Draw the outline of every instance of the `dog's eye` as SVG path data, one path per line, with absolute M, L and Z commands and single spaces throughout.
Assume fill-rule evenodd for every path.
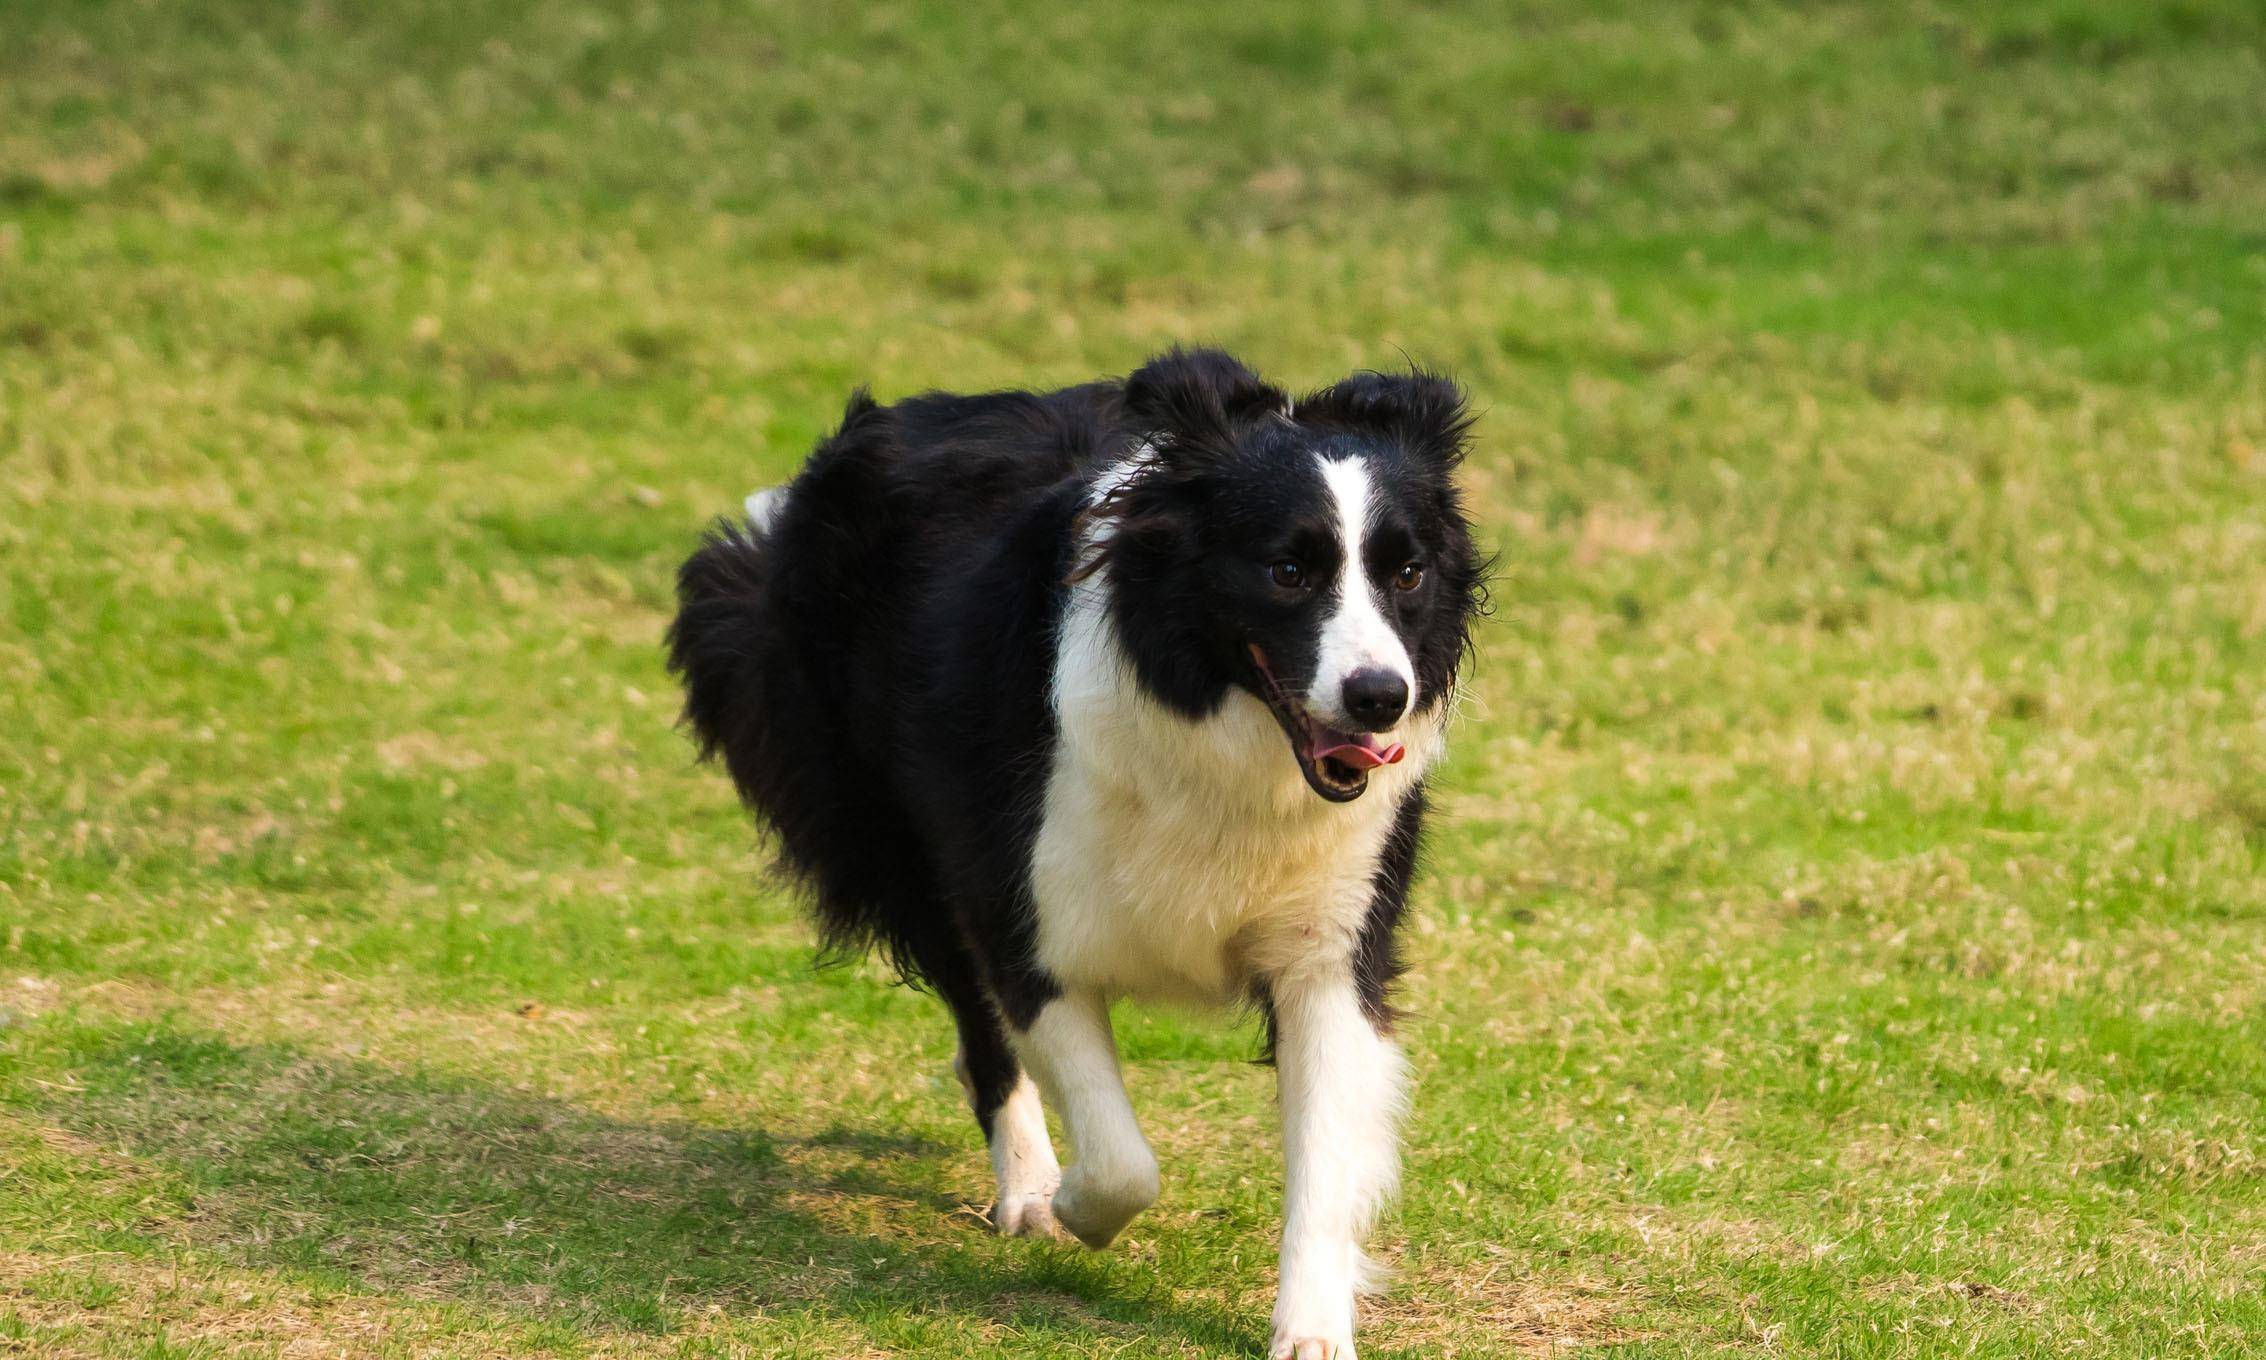
M 1276 585 L 1288 589 L 1303 589 L 1308 583 L 1306 572 L 1302 565 L 1294 560 L 1285 559 L 1273 563 L 1270 568 L 1271 578 Z
M 1394 580 L 1396 586 L 1399 590 L 1406 591 L 1414 590 L 1422 583 L 1424 572 L 1421 564 L 1411 561 L 1403 565 L 1396 574 Z

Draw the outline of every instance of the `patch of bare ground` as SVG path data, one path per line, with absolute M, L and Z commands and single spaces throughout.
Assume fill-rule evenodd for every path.
M 1399 1276 L 1389 1292 L 1364 1304 L 1365 1345 L 1446 1357 L 1508 1355 L 1547 1356 L 1642 1338 L 1642 1333 L 1620 1321 L 1635 1309 L 1631 1290 L 1599 1278 L 1548 1279 L 1519 1272 L 1513 1260 L 1500 1256 L 1459 1270 L 1439 1269 Z
M 2024 1291 L 1976 1279 L 1932 1279 L 1912 1273 L 1871 1280 L 1862 1286 L 1862 1292 L 1869 1298 L 1914 1307 L 1948 1302 L 1972 1304 L 2013 1314 L 2029 1315 L 2041 1312 L 2043 1306 L 2037 1298 Z
M 27 1355 L 110 1353 L 123 1346 L 138 1355 L 259 1355 L 283 1360 L 394 1355 L 456 1360 L 499 1360 L 547 1351 L 556 1339 L 515 1309 L 539 1310 L 546 1301 L 539 1287 L 497 1297 L 503 1313 L 410 1299 L 398 1295 L 331 1290 L 297 1284 L 259 1271 L 229 1268 L 182 1256 L 145 1257 L 106 1252 L 58 1256 L 0 1251 L 0 1316 L 15 1326 L 10 1341 Z M 752 1355 L 741 1332 L 747 1313 L 711 1304 L 673 1317 L 669 1348 L 712 1346 L 718 1354 Z M 600 1330 L 577 1345 L 577 1353 L 600 1360 L 654 1354 L 656 1339 L 638 1332 Z M 855 1344 L 836 1352 L 850 1360 L 880 1360 L 892 1352 Z M 20 1353 L 0 1342 L 0 1355 Z
M 94 1142 L 64 1129 L 0 1115 L 0 1131 L 22 1130 L 52 1153 L 119 1176 L 138 1175 L 141 1169 L 129 1160 Z
M 42 1343 L 70 1352 L 91 1341 L 136 1337 L 150 1342 L 161 1336 L 169 1346 L 201 1345 L 224 1353 L 263 1352 L 285 1357 L 371 1353 L 410 1341 L 433 1326 L 400 1300 L 363 1295 L 322 1293 L 286 1285 L 256 1273 L 203 1268 L 168 1258 L 148 1258 L 109 1253 L 69 1256 L 0 1251 L 0 1310 L 16 1319 L 36 1355 Z M 458 1353 L 510 1354 L 508 1344 Z

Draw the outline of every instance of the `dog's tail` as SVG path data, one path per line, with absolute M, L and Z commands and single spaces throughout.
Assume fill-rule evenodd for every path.
M 827 944 L 842 955 L 878 942 L 904 974 L 914 972 L 909 943 L 895 925 L 906 903 L 935 901 L 912 858 L 913 828 L 875 751 L 875 679 L 862 673 L 856 620 L 878 616 L 880 594 L 896 576 L 887 470 L 897 453 L 893 432 L 882 411 L 860 392 L 850 403 L 840 432 L 820 446 L 793 483 L 748 496 L 743 519 L 719 520 L 677 574 L 678 611 L 668 635 L 668 661 L 685 687 L 684 717 L 705 757 L 720 758 L 744 802 L 775 835 L 781 868 L 808 890 Z
M 784 486 L 775 486 L 751 493 L 743 502 L 749 531 L 753 537 L 760 538 L 769 533 L 786 503 L 788 489 Z
M 755 765 L 761 758 L 760 696 L 765 688 L 762 661 L 770 601 L 770 564 L 763 544 L 783 502 L 783 487 L 749 496 L 745 524 L 720 518 L 677 574 L 678 612 L 668 634 L 669 667 L 681 676 L 685 691 L 684 717 L 697 738 L 703 759 L 721 755 L 743 795 L 752 795 L 759 782 Z
M 754 492 L 744 501 L 745 522 L 720 517 L 711 527 L 698 550 L 680 566 L 677 579 L 678 611 L 667 638 L 669 667 L 682 678 L 686 699 L 683 717 L 696 736 L 703 760 L 722 755 L 743 796 L 752 796 L 751 771 L 740 768 L 743 759 L 753 759 L 758 735 L 754 722 L 761 682 L 759 657 L 770 607 L 768 592 L 770 568 L 764 546 L 785 504 L 787 488 L 780 486 Z

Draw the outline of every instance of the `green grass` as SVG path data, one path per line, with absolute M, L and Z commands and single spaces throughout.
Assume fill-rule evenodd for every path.
M 1471 491 L 1503 568 L 1413 930 L 1409 1187 L 1379 1241 L 1399 1280 L 1365 1320 L 1366 1355 L 2234 1356 L 2266 1350 L 2266 30 L 2249 0 L 1666 4 L 1081 6 L 123 3 L 10 0 L 0 29 L 0 1349 L 42 1355 L 1251 1356 L 1264 1344 L 1280 1177 L 1267 1078 L 1246 1025 L 1161 1012 L 1123 1015 L 1130 1083 L 1166 1169 L 1165 1199 L 1105 1256 L 984 1235 L 987 1167 L 949 1075 L 941 1012 L 862 966 L 820 973 L 720 774 L 693 766 L 658 654 L 673 568 L 706 518 L 791 469 L 852 386 L 1049 384 L 1127 368 L 1169 341 L 1226 342 L 1293 385 L 1412 355 L 1458 371 L 1484 411 Z

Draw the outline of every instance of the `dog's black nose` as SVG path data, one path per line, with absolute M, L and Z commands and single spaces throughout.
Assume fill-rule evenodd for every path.
M 1365 731 L 1384 731 L 1395 725 L 1404 714 L 1409 698 L 1409 685 L 1400 675 L 1385 669 L 1367 668 L 1354 671 L 1343 682 L 1342 691 L 1343 705 L 1348 716 Z

